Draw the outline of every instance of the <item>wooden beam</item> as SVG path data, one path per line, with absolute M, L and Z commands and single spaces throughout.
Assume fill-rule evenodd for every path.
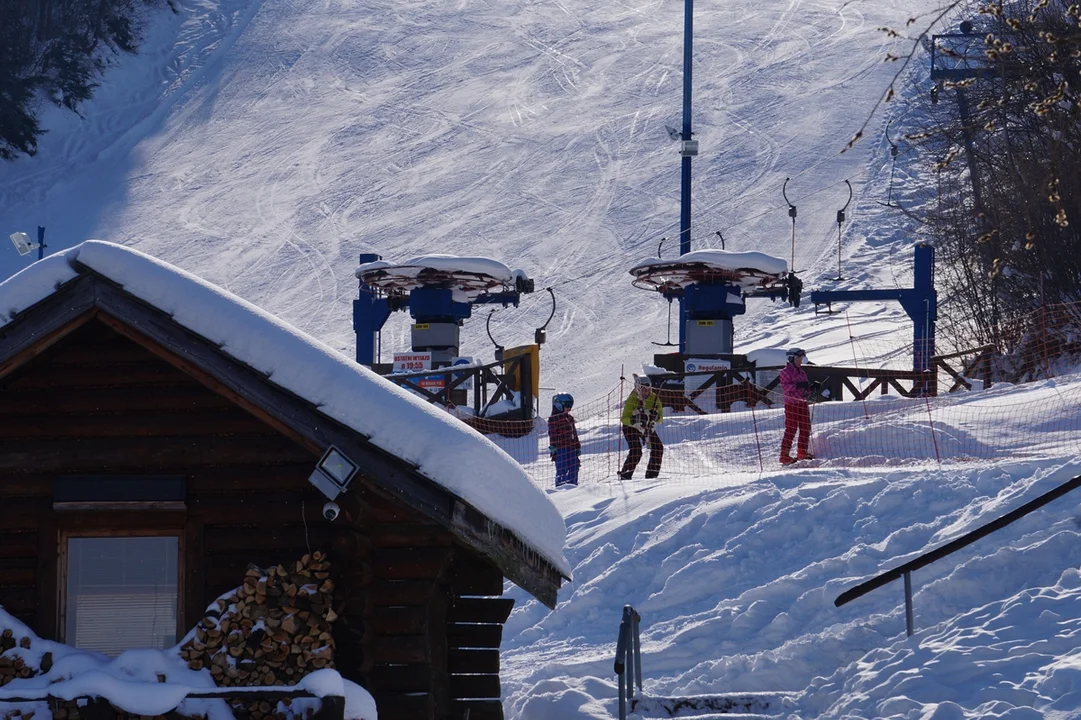
M 373 585 L 372 596 L 378 599 L 379 604 L 394 605 L 427 605 L 430 601 L 433 594 L 437 592 L 437 587 L 433 580 L 376 580 Z
M 371 643 L 375 664 L 423 663 L 428 664 L 430 660 L 427 641 L 425 635 L 376 635 Z
M 163 436 L 179 437 L 191 434 L 193 428 L 198 428 L 207 435 L 214 434 L 226 435 L 253 434 L 267 430 L 250 415 L 235 407 L 225 409 L 209 409 L 192 411 L 180 410 L 113 413 L 106 417 L 92 413 L 69 415 L 22 415 L 17 423 L 0 423 L 0 438 L 97 438 Z
M 380 692 L 374 694 L 378 710 L 378 716 L 380 720 L 435 720 L 436 714 L 434 699 L 430 693 L 423 693 L 413 694 Z M 470 720 L 491 720 L 486 717 L 475 715 L 470 715 Z
M 35 630 L 43 639 L 56 640 L 60 639 L 57 625 L 58 617 L 58 601 L 59 533 L 54 516 L 50 513 L 45 518 L 38 530 L 38 580 L 37 585 L 38 615 Z
M 96 312 L 94 305 L 94 289 L 96 284 L 93 278 L 81 277 L 42 301 L 19 313 L 16 319 L 0 328 L 0 378 L 4 377 L 44 351 L 91 319 Z
M 103 393 L 100 389 L 68 388 L 61 392 L 49 392 L 8 389 L 4 392 L 4 403 L 0 404 L 0 417 L 20 415 L 108 413 L 121 411 L 134 412 L 150 410 L 159 411 L 217 409 L 232 409 L 236 407 L 224 398 L 214 394 L 202 392 L 202 387 L 191 386 L 143 387 L 136 392 L 124 393 Z M 193 394 L 193 388 L 200 391 Z
M 452 704 L 454 718 L 468 718 L 468 720 L 504 720 L 502 704 L 501 700 L 495 699 L 469 699 L 465 700 L 455 700 Z
M 376 548 L 372 554 L 372 563 L 375 576 L 380 579 L 401 579 L 405 580 L 435 578 L 440 576 L 444 567 L 450 562 L 453 551 L 451 547 L 437 547 L 433 548 Z
M 448 619 L 453 622 L 486 623 L 505 623 L 514 605 L 514 600 L 510 598 L 468 598 L 456 598 L 448 613 Z
M 551 609 L 555 609 L 558 589 L 562 578 L 552 565 L 512 532 L 494 522 L 471 506 L 463 502 L 456 502 L 454 509 L 454 529 L 459 536 L 468 538 L 470 545 L 477 548 L 500 568 L 508 579 L 534 596 Z M 489 594 L 501 594 L 501 591 Z
M 183 543 L 185 551 L 184 556 L 184 595 L 181 606 L 182 616 L 182 627 L 189 628 L 201 620 L 211 599 L 206 597 L 205 588 L 205 563 L 204 526 L 198 517 L 188 517 L 185 523 Z
M 471 699 L 478 698 L 499 698 L 501 694 L 500 680 L 498 675 L 475 675 L 451 675 L 449 683 L 451 697 L 458 699 L 467 698 Z
M 117 438 L 107 442 L 103 439 L 0 439 L 0 472 L 26 470 L 37 473 L 51 472 L 62 473 L 112 472 L 121 470 L 146 471 L 157 468 L 174 473 L 188 467 L 233 462 L 249 463 L 262 462 L 269 464 L 296 461 L 299 449 L 281 442 L 280 438 L 269 435 L 262 436 Z
M 498 674 L 500 670 L 500 654 L 498 649 L 451 648 L 448 651 L 448 665 L 454 673 Z
M 498 596 L 502 594 L 504 577 L 500 569 L 491 560 L 478 555 L 459 551 L 456 555 L 448 581 L 454 594 L 458 596 Z
M 501 643 L 503 626 L 499 624 L 471 624 L 447 623 L 447 638 L 450 647 L 459 648 L 499 648 Z
M 367 529 L 367 533 L 373 546 L 386 548 L 433 547 L 446 547 L 452 544 L 454 537 L 448 530 L 439 525 L 415 524 L 388 524 L 382 523 Z
M 429 666 L 425 664 L 407 664 L 409 665 L 379 666 L 373 667 L 368 676 L 368 688 L 370 692 L 419 693 L 428 693 L 431 689 L 431 675 Z
M 372 620 L 373 626 L 379 628 L 380 633 L 394 635 L 419 635 L 425 633 L 428 626 L 428 608 L 424 606 L 380 607 L 374 608 Z

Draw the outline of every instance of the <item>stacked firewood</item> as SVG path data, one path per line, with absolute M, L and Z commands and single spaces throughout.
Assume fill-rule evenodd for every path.
M 281 565 L 264 569 L 249 565 L 241 586 L 213 602 L 191 638 L 180 647 L 181 656 L 193 670 L 208 668 L 218 686 L 293 685 L 313 670 L 334 667 L 334 642 L 331 632 L 331 624 L 337 616 L 331 605 L 334 586 L 329 574 L 330 565 L 322 552 L 317 551 L 288 566 Z
M 42 672 L 48 672 L 52 665 L 52 652 L 47 652 L 42 655 L 40 662 L 40 668 L 28 664 L 18 652 L 11 653 L 7 651 L 17 648 L 28 650 L 32 648 L 32 638 L 28 636 L 17 638 L 11 628 L 5 628 L 0 634 L 0 678 L 0 687 L 17 678 L 29 678 L 37 675 Z

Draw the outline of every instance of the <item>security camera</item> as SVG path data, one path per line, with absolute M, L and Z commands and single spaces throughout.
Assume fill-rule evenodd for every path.
M 340 515 L 341 511 L 340 507 L 335 502 L 327 502 L 323 507 L 322 511 L 323 517 L 329 521 L 333 521 Z

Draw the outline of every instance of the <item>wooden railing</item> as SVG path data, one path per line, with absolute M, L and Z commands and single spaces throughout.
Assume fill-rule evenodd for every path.
M 912 398 L 938 395 L 940 389 L 939 374 L 944 373 L 952 383 L 947 389 L 948 393 L 973 389 L 972 379 L 981 380 L 984 389 L 991 387 L 994 346 L 987 346 L 931 357 L 932 370 L 926 372 L 809 365 L 803 366 L 810 382 L 818 386 L 815 401 L 865 400 L 876 392 L 885 395 L 892 392 L 902 397 Z M 699 414 L 706 414 L 715 410 L 727 413 L 734 402 L 744 402 L 750 405 L 761 403 L 771 407 L 773 400 L 770 396 L 779 387 L 779 373 L 784 366 L 746 366 L 708 372 L 686 373 L 671 372 L 655 376 L 663 404 L 675 410 L 689 409 Z M 688 376 L 703 381 L 693 392 L 687 394 L 684 389 Z M 758 384 L 763 373 L 777 374 L 764 384 Z M 950 362 L 963 359 L 960 365 Z
M 847 590 L 836 598 L 835 606 L 840 607 L 894 580 L 903 577 L 904 583 L 907 635 L 911 636 L 914 631 L 911 573 L 949 555 L 1010 524 L 1080 486 L 1081 476 L 1078 476 L 1028 502 L 1013 511 L 974 530 L 944 545 L 921 555 L 915 559 L 889 571 L 880 574 Z
M 992 361 L 995 350 L 995 345 L 986 345 L 978 348 L 960 351 L 944 355 L 936 355 L 931 358 L 932 365 L 936 372 L 940 370 L 951 376 L 954 382 L 947 392 L 951 393 L 961 389 L 972 390 L 972 385 L 968 378 L 978 375 L 983 384 L 984 389 L 990 388 L 992 384 Z M 954 360 L 960 358 L 968 358 L 957 370 L 949 364 L 946 360 Z
M 475 417 L 483 419 L 494 404 L 502 400 L 513 401 L 514 392 L 520 393 L 518 419 L 529 421 L 533 419 L 532 367 L 529 355 L 519 355 L 485 365 L 473 366 L 460 366 L 406 373 L 386 374 L 385 378 L 404 388 L 414 391 L 433 404 L 448 407 L 458 405 L 468 386 L 472 382 L 473 396 L 472 407 Z M 424 381 L 437 377 L 441 383 L 441 387 L 424 387 Z M 519 387 L 516 392 L 511 386 L 515 384 Z

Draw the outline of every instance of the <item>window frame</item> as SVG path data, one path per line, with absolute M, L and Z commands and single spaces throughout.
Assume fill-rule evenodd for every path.
M 143 516 L 141 524 L 122 527 L 67 527 L 59 529 L 57 555 L 56 635 L 59 642 L 68 644 L 67 631 L 69 540 L 76 538 L 103 538 L 107 539 L 175 537 L 177 541 L 176 636 L 178 642 L 187 630 L 184 624 L 186 559 L 185 546 L 185 528 L 171 523 L 154 526 L 149 524 L 154 519 Z

